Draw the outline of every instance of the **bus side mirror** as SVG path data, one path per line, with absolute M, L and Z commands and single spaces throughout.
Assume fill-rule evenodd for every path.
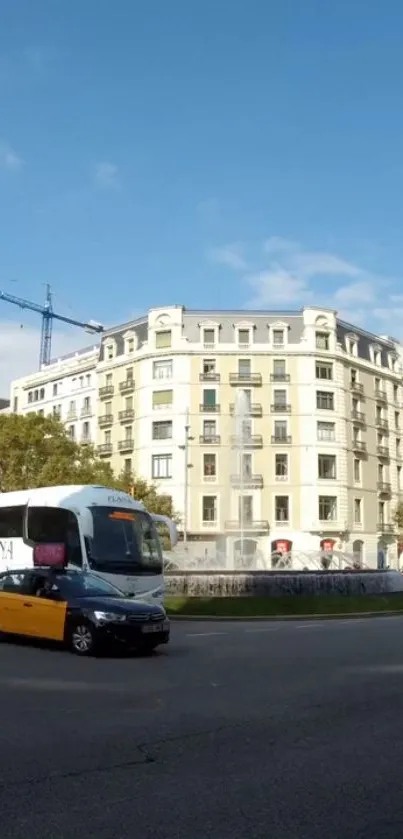
M 49 543 L 47 544 L 35 544 L 33 552 L 33 561 L 34 567 L 65 567 L 67 558 L 66 544 L 62 543 Z

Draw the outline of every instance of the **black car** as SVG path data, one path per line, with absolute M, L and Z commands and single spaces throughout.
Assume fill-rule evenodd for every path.
M 164 609 L 159 606 L 146 604 L 127 597 L 117 588 L 95 574 L 71 570 L 41 569 L 35 568 L 3 572 L 0 576 L 0 632 L 9 635 L 20 635 L 63 642 L 75 653 L 82 656 L 91 655 L 107 642 L 119 643 L 143 652 L 150 652 L 160 645 L 169 642 L 170 624 Z

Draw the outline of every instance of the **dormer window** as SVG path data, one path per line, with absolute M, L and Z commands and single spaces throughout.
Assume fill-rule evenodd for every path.
M 274 347 L 283 347 L 285 342 L 284 341 L 284 330 L 282 329 L 273 329 L 272 336 L 272 342 Z
M 329 333 L 322 331 L 316 331 L 315 335 L 316 347 L 317 349 L 326 351 L 329 350 Z
M 134 351 L 134 343 L 135 345 L 134 339 L 135 338 L 131 337 L 127 339 L 127 354 L 132 354 Z
M 172 334 L 171 330 L 157 331 L 155 336 L 156 342 L 156 349 L 164 349 L 171 348 L 172 344 Z
M 249 347 L 250 343 L 251 343 L 250 334 L 250 330 L 248 329 L 239 329 L 238 332 L 238 342 L 239 346 L 244 347 Z
M 203 343 L 205 348 L 211 348 L 215 346 L 215 344 L 216 334 L 215 329 L 205 328 L 203 331 Z
M 112 343 L 106 345 L 106 359 L 108 360 L 112 360 L 114 357 L 114 344 Z
M 370 356 L 372 363 L 376 365 L 377 366 L 381 366 L 382 357 L 381 348 L 379 345 L 371 345 L 370 348 Z
M 358 356 L 358 336 L 352 333 L 346 334 L 345 341 L 346 349 L 347 353 L 356 357 Z

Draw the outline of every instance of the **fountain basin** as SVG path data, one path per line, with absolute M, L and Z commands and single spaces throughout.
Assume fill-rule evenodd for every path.
M 394 570 L 371 570 L 349 571 L 293 571 L 285 572 L 271 571 L 227 572 L 165 572 L 165 586 L 166 594 L 172 596 L 197 597 L 266 597 L 283 597 L 289 595 L 344 595 L 348 596 L 386 594 L 403 591 L 403 575 Z

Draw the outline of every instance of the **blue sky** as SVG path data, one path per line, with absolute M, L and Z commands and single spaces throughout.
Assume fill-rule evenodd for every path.
M 403 114 L 400 95 L 403 88 L 403 4 L 397 0 L 337 0 L 146 0 L 3 0 L 0 11 L 0 289 L 40 302 L 46 281 L 53 285 L 56 310 L 75 317 L 113 324 L 153 306 L 180 302 L 191 308 L 237 307 L 294 308 L 310 302 L 337 307 L 343 315 L 381 333 L 403 336 L 402 256 Z M 5 377 L 33 368 L 38 342 L 39 319 L 0 302 L 0 390 Z M 88 342 L 81 331 L 58 329 L 54 346 L 57 351 Z M 5 356 L 13 344 L 12 366 L 5 373 Z

